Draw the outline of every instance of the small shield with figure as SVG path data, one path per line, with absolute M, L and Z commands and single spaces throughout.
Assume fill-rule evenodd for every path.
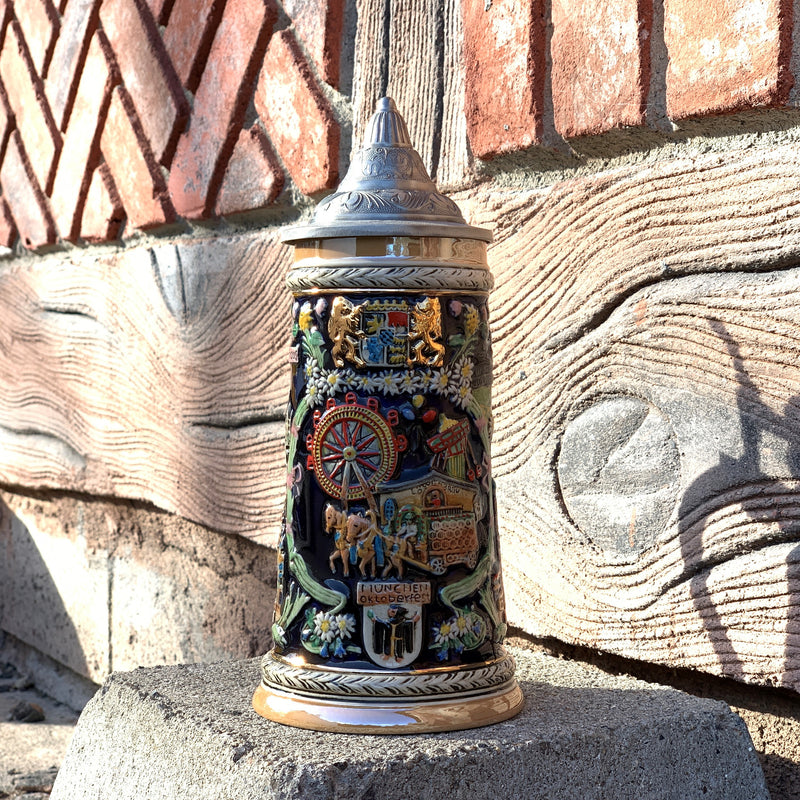
M 377 582 L 359 582 L 358 587 L 358 602 L 362 607 L 363 641 L 367 653 L 373 662 L 388 669 L 399 669 L 413 662 L 419 654 L 422 646 L 422 618 L 423 606 L 430 602 L 430 584 L 426 582 Z

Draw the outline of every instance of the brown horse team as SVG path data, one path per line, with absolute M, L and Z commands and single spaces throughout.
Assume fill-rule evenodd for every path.
M 329 563 L 331 571 L 335 572 L 335 562 L 338 558 L 342 563 L 344 576 L 349 576 L 350 563 L 355 563 L 358 558 L 358 568 L 362 576 L 366 578 L 368 569 L 374 579 L 377 574 L 378 551 L 376 553 L 376 537 L 381 536 L 375 513 L 371 510 L 366 512 L 366 516 L 355 514 L 347 514 L 328 503 L 325 508 L 325 531 L 334 534 L 335 549 L 330 556 Z M 382 548 L 377 548 L 380 552 L 382 557 Z

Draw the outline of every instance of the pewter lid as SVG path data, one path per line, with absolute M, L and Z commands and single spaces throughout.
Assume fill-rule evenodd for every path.
M 311 224 L 287 229 L 281 237 L 284 242 L 291 243 L 312 239 L 373 236 L 422 236 L 476 239 L 486 242 L 492 241 L 491 230 L 468 225 L 456 204 L 438 191 L 428 174 L 420 156 L 412 147 L 406 124 L 391 98 L 385 97 L 378 101 L 377 108 L 368 125 L 363 148 L 357 152 L 337 191 L 323 199 L 317 207 Z

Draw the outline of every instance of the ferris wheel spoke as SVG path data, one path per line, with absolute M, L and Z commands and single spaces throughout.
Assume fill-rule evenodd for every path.
M 358 443 L 359 447 L 365 447 L 371 444 L 376 440 L 377 436 L 374 432 L 370 432 L 371 435 L 369 435 Z
M 347 462 L 340 460 L 336 465 L 332 471 L 328 474 L 329 478 L 334 478 L 338 471 L 343 468 Z
M 368 495 L 370 494 L 369 486 L 360 468 L 358 467 L 356 462 L 353 462 L 352 466 L 359 484 L 362 490 Z
M 351 462 L 345 462 L 344 465 L 343 477 L 341 487 L 341 491 L 340 496 L 343 504 L 346 504 L 350 482 Z
M 344 449 L 343 448 L 347 446 L 346 442 L 343 442 L 339 436 L 336 430 L 336 426 L 332 425 L 329 429 L 330 434 L 336 441 L 340 448 Z M 332 448 L 333 446 L 327 440 L 323 440 L 323 443 Z
M 378 465 L 375 464 L 359 456 L 356 458 L 356 462 L 362 466 L 370 470 L 374 473 L 378 473 Z

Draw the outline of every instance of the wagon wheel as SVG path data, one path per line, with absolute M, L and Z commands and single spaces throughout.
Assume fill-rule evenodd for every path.
M 392 475 L 397 463 L 397 448 L 391 428 L 381 415 L 363 406 L 346 404 L 330 409 L 322 415 L 314 431 L 311 450 L 315 474 L 320 485 L 327 494 L 341 499 L 342 503 L 365 498 L 372 502 L 372 492 L 377 485 Z

